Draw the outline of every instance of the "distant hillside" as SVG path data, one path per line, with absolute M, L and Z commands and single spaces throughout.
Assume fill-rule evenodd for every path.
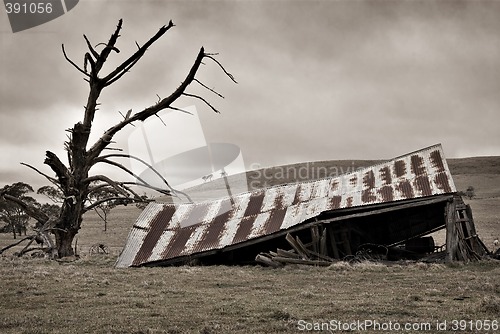
M 447 159 L 448 164 L 452 175 L 469 174 L 500 174 L 500 156 L 489 156 L 487 157 L 473 157 L 465 158 Z
M 230 175 L 228 181 L 233 191 L 250 190 L 300 181 L 314 180 L 327 177 L 333 177 L 354 171 L 361 168 L 384 162 L 384 160 L 333 160 L 329 161 L 319 161 L 277 166 L 250 171 L 245 174 Z M 487 196 L 496 196 L 499 192 L 500 185 L 496 186 L 498 178 L 500 181 L 500 157 L 477 157 L 453 159 L 446 159 L 457 186 L 457 190 L 465 190 L 468 185 L 474 185 L 481 192 L 488 188 L 486 192 L 480 195 Z M 227 196 L 226 185 L 222 178 L 217 178 L 212 181 L 184 190 L 195 200 L 201 200 Z M 489 182 L 493 183 L 484 188 L 483 184 L 489 179 L 482 177 L 486 174 L 490 175 Z M 163 197 L 156 200 L 163 201 L 170 201 Z M 480 177 L 480 180 L 475 180 L 475 177 Z M 499 176 L 491 179 L 495 174 Z

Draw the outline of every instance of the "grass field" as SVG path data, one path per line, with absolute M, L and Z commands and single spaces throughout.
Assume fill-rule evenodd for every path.
M 78 248 L 81 258 L 75 262 L 63 263 L 41 259 L 14 258 L 8 254 L 0 258 L 0 333 L 282 333 L 299 332 L 304 327 L 332 320 L 345 322 L 371 320 L 383 322 L 422 324 L 422 330 L 413 333 L 436 333 L 436 321 L 447 321 L 447 332 L 452 332 L 452 320 L 500 320 L 500 265 L 493 261 L 465 264 L 393 264 L 361 263 L 354 266 L 341 262 L 326 268 L 290 266 L 280 269 L 271 269 L 258 266 L 230 267 L 223 266 L 114 269 L 113 265 L 125 242 L 129 229 L 140 212 L 136 207 L 130 206 L 115 209 L 111 214 L 107 232 L 103 232 L 103 225 L 95 214 L 86 214 L 78 240 Z M 470 185 L 475 186 L 477 198 L 467 201 L 472 207 L 478 233 L 489 247 L 493 249 L 493 239 L 500 237 L 500 157 L 485 159 L 451 159 L 449 163 L 458 190 L 463 190 Z M 110 255 L 89 256 L 89 248 L 96 243 L 106 244 L 110 250 Z M 0 233 L 0 248 L 12 241 L 12 235 Z M 474 331 L 467 327 L 462 333 L 476 332 L 485 333 L 494 331 Z M 431 324 L 430 330 L 424 330 L 427 322 Z M 473 322 L 473 326 L 487 323 Z M 366 332 L 389 332 L 383 330 Z

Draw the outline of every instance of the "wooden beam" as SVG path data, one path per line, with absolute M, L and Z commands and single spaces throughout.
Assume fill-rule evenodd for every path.
M 299 254 L 289 251 L 288 251 L 278 248 L 277 251 L 277 256 L 283 257 L 296 258 L 301 258 Z
M 302 264 L 306 265 L 325 266 L 329 266 L 333 263 L 328 261 L 315 260 L 295 259 L 291 258 L 279 257 L 274 257 L 273 260 L 281 263 Z
M 274 268 L 282 267 L 282 264 L 279 262 L 277 262 L 261 253 L 256 256 L 255 261 L 270 266 Z
M 319 253 L 324 256 L 326 256 L 328 255 L 327 246 L 327 234 L 326 227 L 323 227 L 322 232 L 321 230 L 320 245 L 320 249 Z
M 304 259 L 309 259 L 307 252 L 306 253 L 303 249 L 291 235 L 289 232 L 286 236 L 286 240 L 299 255 Z
M 455 216 L 456 212 L 455 207 L 455 202 L 453 201 L 447 203 L 445 210 L 446 230 L 446 259 L 448 262 L 452 262 L 457 259 L 456 255 L 458 250 L 457 238 L 455 222 Z

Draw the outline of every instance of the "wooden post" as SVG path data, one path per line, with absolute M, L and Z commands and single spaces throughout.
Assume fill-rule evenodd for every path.
M 446 258 L 447 262 L 453 262 L 457 257 L 456 255 L 458 246 L 455 222 L 455 203 L 456 202 L 452 201 L 447 203 L 445 209 L 446 231 Z
M 328 255 L 327 248 L 326 238 L 327 239 L 326 233 L 326 229 L 324 226 L 321 232 L 320 243 L 320 254 L 326 256 Z

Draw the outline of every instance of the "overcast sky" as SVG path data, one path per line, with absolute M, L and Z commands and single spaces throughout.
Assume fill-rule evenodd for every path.
M 386 159 L 442 142 L 446 157 L 461 157 L 500 154 L 500 1 L 123 1 L 96 1 L 84 0 L 66 14 L 43 25 L 13 34 L 6 13 L 0 13 L 0 153 L 0 185 L 21 180 L 36 184 L 45 180 L 18 163 L 25 162 L 51 173 L 43 163 L 45 149 L 62 154 L 67 129 L 81 119 L 89 88 L 81 74 L 64 60 L 60 47 L 63 42 L 69 56 L 81 65 L 86 47 L 82 34 L 86 34 L 93 43 L 106 42 L 121 17 L 124 21 L 122 33 L 117 45 L 122 53 L 113 55 L 116 64 L 135 50 L 135 42 L 143 43 L 171 19 L 177 25 L 149 49 L 142 61 L 116 84 L 102 93 L 100 114 L 96 117 L 95 138 L 120 118 L 118 111 L 139 110 L 156 102 L 156 95 L 167 96 L 183 80 L 202 45 L 209 52 L 219 52 L 218 60 L 237 78 L 238 84 L 233 84 L 214 64 L 206 61 L 197 78 L 224 95 L 225 100 L 194 87 L 193 92 L 201 93 L 222 112 L 216 115 L 203 102 L 186 98 L 175 104 L 179 107 L 196 105 L 207 142 L 231 143 L 240 146 L 246 166 L 268 166 L 305 161 L 340 159 Z

